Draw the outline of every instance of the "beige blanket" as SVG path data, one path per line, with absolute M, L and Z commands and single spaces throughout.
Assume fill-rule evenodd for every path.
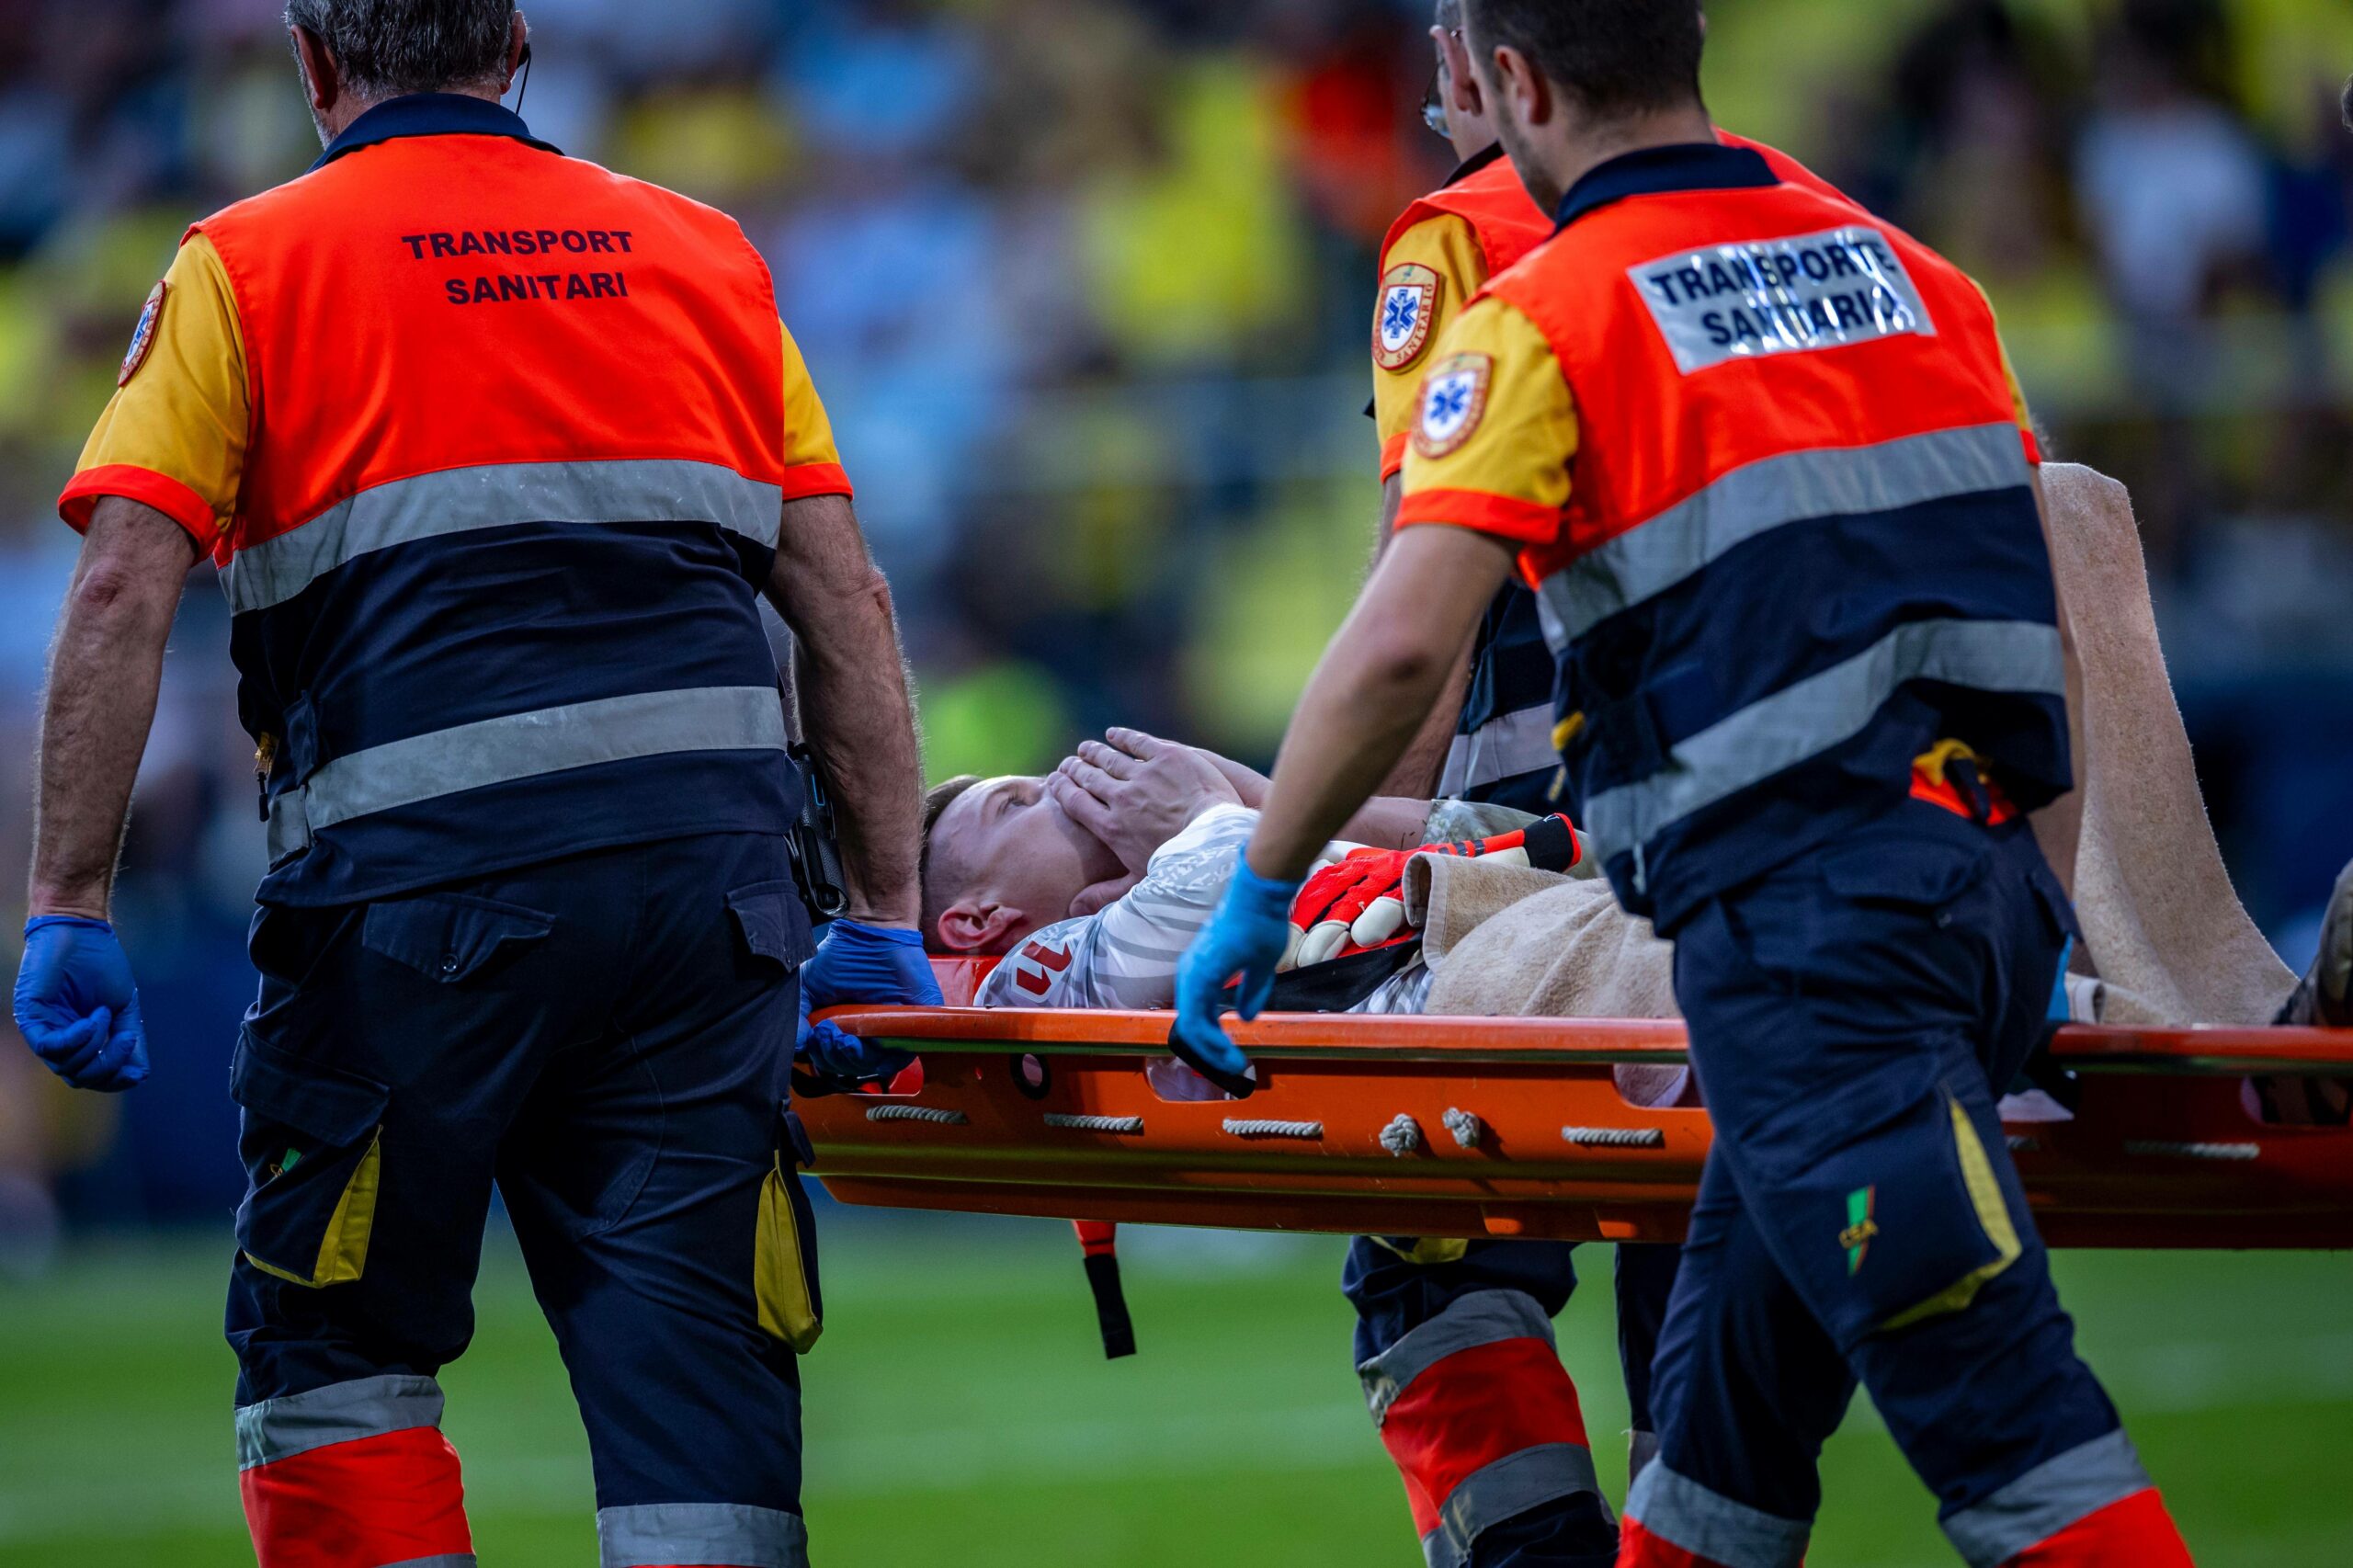
M 2077 966 L 2100 980 L 2098 1016 L 2108 1022 L 2268 1024 L 2295 982 L 2247 916 L 2228 878 L 2194 778 L 2188 744 L 2165 672 L 2135 524 L 2124 486 L 2077 465 L 2051 464 L 2043 472 L 2055 542 L 2055 569 L 2073 618 L 2086 684 L 2084 774 L 2089 784 L 2075 892 L 2086 950 Z M 1432 1015 L 1674 1017 L 1668 947 L 1617 905 L 1607 885 L 1464 858 L 1422 857 L 1411 863 L 1406 892 L 1436 973 L 1426 1009 Z

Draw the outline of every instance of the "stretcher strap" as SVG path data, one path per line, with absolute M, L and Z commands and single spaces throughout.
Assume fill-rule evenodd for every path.
M 1116 1222 L 1075 1220 L 1072 1224 L 1083 1249 L 1085 1270 L 1096 1307 L 1099 1331 L 1107 1360 L 1135 1355 L 1136 1346 L 1131 1319 L 1124 1297 L 1116 1251 Z

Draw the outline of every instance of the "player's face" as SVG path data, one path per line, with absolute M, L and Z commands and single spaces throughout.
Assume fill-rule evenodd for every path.
M 1063 918 L 1074 900 L 1088 886 L 1120 875 L 1122 868 L 1115 853 L 1074 820 L 1047 794 L 1040 776 L 1007 776 L 986 780 L 963 793 L 943 812 L 934 830 L 933 858 L 950 857 L 954 865 L 968 869 L 969 895 L 1022 911 L 1034 926 Z

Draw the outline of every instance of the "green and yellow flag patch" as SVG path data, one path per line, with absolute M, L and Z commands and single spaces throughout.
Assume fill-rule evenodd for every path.
M 1839 1244 L 1846 1251 L 1850 1277 L 1858 1272 L 1867 1253 L 1870 1239 L 1880 1233 L 1872 1216 L 1875 1204 L 1875 1186 L 1867 1186 L 1848 1193 L 1847 1201 L 1848 1223 L 1839 1237 Z

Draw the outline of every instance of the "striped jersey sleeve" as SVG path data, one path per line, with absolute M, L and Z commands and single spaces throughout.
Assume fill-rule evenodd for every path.
M 984 979 L 974 999 L 979 1006 L 1164 1009 L 1174 1005 L 1176 963 L 1211 916 L 1258 822 L 1256 811 L 1228 803 L 1205 812 L 1154 853 L 1139 885 L 1099 913 L 1048 926 L 1025 940 Z

